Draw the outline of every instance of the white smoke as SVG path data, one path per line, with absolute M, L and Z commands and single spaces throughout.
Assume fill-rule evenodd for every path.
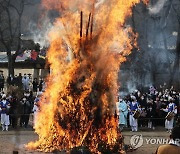
M 136 82 L 134 82 L 130 81 L 132 82 L 127 82 L 127 87 L 128 93 L 133 93 L 136 89 L 137 91 L 137 89 L 136 85 L 137 87 Z
M 100 6 L 100 5 L 104 3 L 105 0 L 97 0 L 96 4 L 95 5 L 96 8 Z
M 52 30 L 54 26 L 52 20 L 51 22 L 51 17 L 48 16 L 48 11 L 50 10 L 47 10 L 46 15 L 40 20 L 42 20 L 40 25 L 34 22 L 30 22 L 28 26 L 29 31 L 31 32 L 31 36 L 29 36 L 29 40 L 30 39 L 34 40 L 35 43 L 39 43 L 41 48 L 50 46 L 49 45 L 49 39 L 48 35 L 51 30 Z M 88 4 L 89 1 L 85 0 L 73 1 L 75 0 L 70 0 L 69 4 L 70 3 L 71 4 L 67 10 L 69 11 L 76 12 L 80 9 L 79 8 L 80 5 L 85 6 L 81 8 L 87 7 L 85 8 L 91 10 L 93 5 L 92 5 L 94 1 L 95 5 L 95 8 L 97 8 L 99 7 L 107 1 L 105 0 L 95 0 Z M 52 7 L 52 10 L 56 10 L 55 8 L 53 9 Z M 64 13 L 62 12 L 61 12 L 62 14 Z M 87 5 L 82 5 L 85 4 Z
M 31 39 L 34 40 L 35 43 L 39 43 L 40 45 L 40 47 L 47 47 L 49 46 L 49 42 L 48 39 L 49 41 L 48 35 L 51 28 L 52 30 L 53 24 L 49 21 L 51 20 L 48 17 L 44 18 L 44 19 L 41 25 L 39 26 L 37 26 L 37 24 L 30 22 L 29 24 L 29 28 L 32 34 L 31 35 Z
M 160 12 L 164 6 L 164 4 L 165 4 L 167 0 L 158 0 L 155 5 L 150 5 L 148 9 L 149 9 L 149 13 L 152 14 L 156 14 Z

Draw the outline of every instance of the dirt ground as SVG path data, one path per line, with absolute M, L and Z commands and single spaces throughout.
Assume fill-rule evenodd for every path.
M 133 135 L 142 135 L 143 141 L 143 142 L 142 146 L 141 146 L 134 151 L 132 152 L 126 152 L 129 154 L 154 154 L 159 146 L 163 144 L 164 141 L 164 144 L 165 142 L 166 144 L 169 139 L 169 135 L 171 135 L 164 130 L 160 131 L 144 131 L 140 132 L 142 131 L 136 132 L 128 132 L 130 131 L 123 132 L 124 139 L 124 143 L 128 145 L 131 145 L 130 140 Z
M 38 139 L 38 137 L 30 127 L 29 129 L 25 130 L 21 129 L 20 131 L 15 131 L 11 130 L 7 132 L 6 131 L 0 132 L 0 154 L 13 154 L 13 150 L 16 151 L 18 151 L 18 154 L 43 154 L 39 152 L 26 151 L 23 146 L 30 141 L 33 141 Z M 161 143 L 155 143 L 155 139 L 159 138 L 162 139 L 168 139 L 169 137 L 169 135 L 165 130 L 161 129 L 163 130 L 149 131 L 145 131 L 131 132 L 128 130 L 126 130 L 123 132 L 122 133 L 124 137 L 124 140 L 125 144 L 130 144 L 130 140 L 133 135 L 142 135 L 142 137 L 144 141 L 141 147 L 140 147 L 136 150 L 132 152 L 128 152 L 128 154 L 153 154 Z M 148 139 L 153 139 L 151 143 L 146 142 L 150 140 Z

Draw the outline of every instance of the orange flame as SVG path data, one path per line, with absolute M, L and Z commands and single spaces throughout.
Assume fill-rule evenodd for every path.
M 38 121 L 35 125 L 35 131 L 39 136 L 39 140 L 35 142 L 31 142 L 27 145 L 28 149 L 37 150 L 47 152 L 55 150 L 69 150 L 74 147 L 83 146 L 87 146 L 93 152 L 98 153 L 98 149 L 101 143 L 108 145 L 112 150 L 116 144 L 122 145 L 122 137 L 118 129 L 118 125 L 117 118 L 114 116 L 116 105 L 115 105 L 118 88 L 118 73 L 120 64 L 126 60 L 126 56 L 130 54 L 131 50 L 136 42 L 137 35 L 135 35 L 130 27 L 124 28 L 126 18 L 131 15 L 131 10 L 132 6 L 140 2 L 140 0 L 102 0 L 98 1 L 94 0 L 43 0 L 43 5 L 48 9 L 56 9 L 61 13 L 61 17 L 57 19 L 52 30 L 48 33 L 51 44 L 47 55 L 51 70 L 51 72 L 47 80 L 47 87 L 40 102 L 40 111 L 37 116 Z M 80 22 L 80 10 L 83 14 L 82 23 L 82 37 L 80 38 L 79 32 Z M 122 147 L 118 147 L 120 152 Z

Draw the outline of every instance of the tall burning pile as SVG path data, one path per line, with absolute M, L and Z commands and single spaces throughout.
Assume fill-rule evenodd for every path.
M 51 70 L 51 72 L 48 78 L 47 88 L 40 101 L 40 110 L 37 121 L 35 125 L 35 130 L 39 137 L 38 141 L 30 143 L 26 146 L 30 149 L 48 152 L 56 150 L 69 150 L 75 147 L 84 146 L 88 147 L 93 153 L 103 152 L 103 148 L 113 151 L 121 151 L 122 136 L 118 129 L 118 124 L 117 119 L 114 115 L 115 111 L 115 105 L 118 87 L 118 72 L 120 65 L 130 53 L 136 41 L 136 36 L 129 27 L 124 28 L 125 18 L 131 14 L 131 7 L 141 1 L 139 0 L 88 0 L 43 0 L 42 3 L 48 9 L 57 9 L 60 13 L 60 17 L 55 21 L 53 29 L 49 32 L 50 47 L 47 55 Z

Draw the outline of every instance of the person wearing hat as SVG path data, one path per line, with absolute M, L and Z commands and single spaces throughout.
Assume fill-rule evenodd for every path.
M 166 109 L 161 109 L 165 112 L 169 112 L 168 113 L 167 115 L 171 113 L 175 115 L 176 113 L 177 115 L 177 107 L 173 101 L 174 101 L 172 97 L 169 97 L 169 104 L 168 104 Z M 171 120 L 166 119 L 165 122 L 165 127 L 168 131 L 170 134 L 172 129 L 173 128 L 174 120 L 174 115 Z
M 135 96 L 131 96 L 132 101 L 130 102 L 129 107 L 129 123 L 131 127 L 131 129 L 133 132 L 138 130 L 138 124 L 137 119 L 134 118 L 134 113 L 139 110 L 139 103 L 137 101 Z
M 6 96 L 4 93 L 2 96 L 2 101 L 0 103 L 1 117 L 2 131 L 6 130 L 7 132 L 8 130 L 8 126 L 10 123 L 10 121 L 8 113 L 10 107 L 10 103 L 6 100 Z
M 170 138 L 169 144 L 159 146 L 158 149 L 157 149 L 155 154 L 180 154 L 180 126 L 177 126 L 173 128 L 171 133 Z

